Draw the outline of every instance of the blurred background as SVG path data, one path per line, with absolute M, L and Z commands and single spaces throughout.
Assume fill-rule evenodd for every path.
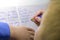
M 32 23 L 31 19 L 33 16 L 37 11 L 42 9 L 45 10 L 47 9 L 49 2 L 49 0 L 0 0 L 0 22 L 5 22 L 9 24 L 12 24 L 14 26 L 19 26 L 24 25 L 28 27 L 32 28 L 36 30 L 37 29 L 37 25 L 33 22 Z

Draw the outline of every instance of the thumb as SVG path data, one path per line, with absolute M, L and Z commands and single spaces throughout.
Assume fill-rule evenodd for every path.
M 41 18 L 39 17 L 35 17 L 35 19 L 37 22 L 41 22 Z

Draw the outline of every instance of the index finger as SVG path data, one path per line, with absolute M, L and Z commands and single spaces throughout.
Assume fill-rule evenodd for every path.
M 29 31 L 31 31 L 35 32 L 35 30 L 31 28 L 27 28 L 29 27 L 25 28 Z
M 39 10 L 39 12 L 38 10 L 34 16 L 34 18 L 40 16 L 44 13 L 44 10 Z

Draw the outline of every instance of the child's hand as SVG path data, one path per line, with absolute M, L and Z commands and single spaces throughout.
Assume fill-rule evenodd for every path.
M 17 27 L 19 26 L 15 27 L 10 26 L 11 38 L 11 40 L 34 40 L 34 36 L 35 32 L 33 29 L 25 27 L 26 26 L 21 26 Z
M 44 13 L 44 10 L 39 10 L 33 17 L 31 20 L 39 26 L 42 18 L 42 14 Z

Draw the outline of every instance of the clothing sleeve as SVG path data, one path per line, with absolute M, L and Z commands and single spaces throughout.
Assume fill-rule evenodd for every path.
M 10 38 L 10 29 L 8 24 L 6 23 L 0 22 L 0 40 L 9 40 Z

